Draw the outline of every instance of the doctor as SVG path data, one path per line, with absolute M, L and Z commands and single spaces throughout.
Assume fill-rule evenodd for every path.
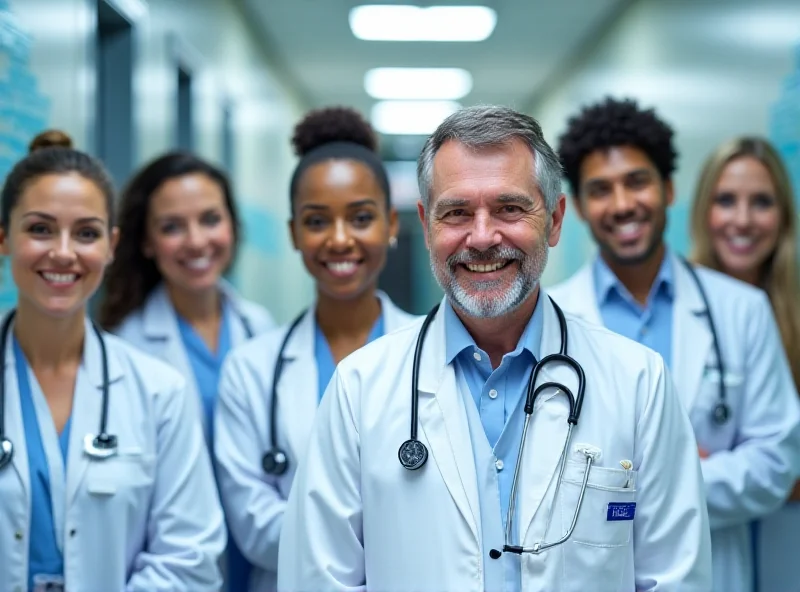
M 316 283 L 317 301 L 293 323 L 259 337 L 232 351 L 223 368 L 216 420 L 216 456 L 221 494 L 233 538 L 255 567 L 248 589 L 261 592 L 275 589 L 279 537 L 285 505 L 297 467 L 303 457 L 319 401 L 339 360 L 358 348 L 415 320 L 376 288 L 390 245 L 395 243 L 398 229 L 397 212 L 391 207 L 388 177 L 376 152 L 377 141 L 369 124 L 356 112 L 345 108 L 328 108 L 311 112 L 296 127 L 293 140 L 299 160 L 291 184 L 292 218 L 288 226 L 295 246 Z M 275 387 L 275 374 L 277 365 L 282 367 Z
M 755 137 L 739 137 L 723 143 L 708 157 L 697 184 L 691 219 L 693 260 L 764 289 L 769 298 L 789 361 L 796 388 L 800 383 L 800 265 L 797 254 L 797 216 L 790 178 L 778 152 L 767 140 Z M 797 560 L 797 551 L 800 547 L 800 481 L 795 484 L 788 502 L 779 510 L 754 523 L 756 575 L 756 589 L 765 592 L 785 589 L 789 581 L 800 585 L 800 564 Z
M 279 590 L 484 591 L 697 591 L 710 589 L 710 544 L 699 464 L 690 428 L 660 355 L 603 329 L 562 315 L 538 285 L 550 248 L 558 244 L 565 207 L 558 161 L 535 120 L 503 107 L 476 107 L 459 111 L 445 120 L 427 142 L 419 159 L 420 213 L 435 275 L 446 295 L 435 314 L 360 349 L 340 364 L 323 399 L 285 511 L 279 558 Z M 525 413 L 528 378 L 538 364 L 531 417 Z
M 671 179 L 675 157 L 671 129 L 650 110 L 641 110 L 634 101 L 608 100 L 585 109 L 570 121 L 559 150 L 578 214 L 586 221 L 599 247 L 599 255 L 573 277 L 549 291 L 567 311 L 648 345 L 662 355 L 672 371 L 680 398 L 692 421 L 701 456 L 712 535 L 715 591 L 734 592 L 752 591 L 753 559 L 748 523 L 779 509 L 788 495 L 800 468 L 800 407 L 792 376 L 767 296 L 761 291 L 710 269 L 692 267 L 664 245 L 663 234 L 674 191 Z
M 98 288 L 117 241 L 118 230 L 112 226 L 113 193 L 110 180 L 100 164 L 83 153 L 62 147 L 40 148 L 14 166 L 2 190 L 0 249 L 9 259 L 18 294 L 16 309 L 3 317 L 0 332 L 4 371 L 0 396 L 0 500 L 0 592 L 79 590 L 89 592 L 123 591 L 130 592 L 216 591 L 222 583 L 216 562 L 225 545 L 224 521 L 199 420 L 199 402 L 186 391 L 184 378 L 164 363 L 97 329 L 86 316 L 86 303 Z
M 130 181 L 121 198 L 120 237 L 115 260 L 109 268 L 99 318 L 103 327 L 176 368 L 186 379 L 189 392 L 202 403 L 204 428 L 209 450 L 213 450 L 213 416 L 221 365 L 231 348 L 273 327 L 272 317 L 261 305 L 243 299 L 221 276 L 233 263 L 240 236 L 240 226 L 232 190 L 225 173 L 194 155 L 185 153 L 168 153 L 147 164 Z M 250 567 L 231 542 L 225 562 L 226 589 L 237 592 L 245 587 Z

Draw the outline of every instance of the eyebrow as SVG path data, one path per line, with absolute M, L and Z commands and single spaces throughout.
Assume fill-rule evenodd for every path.
M 55 222 L 57 220 L 55 216 L 43 212 L 35 211 L 31 211 L 33 212 L 28 212 L 23 215 L 22 218 L 35 217 L 46 219 L 46 220 Z M 97 222 L 102 224 L 106 222 L 103 219 L 98 217 L 93 216 L 89 217 L 80 218 L 75 222 L 82 223 L 86 223 Z
M 497 198 L 498 203 L 503 204 L 517 204 L 532 207 L 536 204 L 535 200 L 526 194 L 502 194 Z
M 377 206 L 377 201 L 373 199 L 364 199 L 349 203 L 345 206 L 350 209 L 362 207 L 370 205 Z M 318 211 L 327 210 L 331 208 L 325 205 L 317 204 L 304 204 L 300 210 L 313 210 Z
M 648 168 L 642 167 L 627 171 L 620 176 L 621 178 L 625 178 L 633 176 L 645 174 L 649 176 L 653 174 L 653 171 Z M 611 181 L 611 179 L 604 177 L 600 177 L 598 178 L 591 178 L 587 180 L 584 184 L 584 186 L 589 186 L 597 184 L 607 183 Z

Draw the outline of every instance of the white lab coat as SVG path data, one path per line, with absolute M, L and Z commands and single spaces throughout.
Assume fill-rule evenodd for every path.
M 199 388 L 187 353 L 181 338 L 177 314 L 169 298 L 165 285 L 163 283 L 153 290 L 142 307 L 130 315 L 113 332 L 146 352 L 172 365 L 186 379 L 188 391 L 200 400 Z M 233 311 L 230 333 L 231 347 L 241 344 L 248 339 L 243 319 L 249 324 L 254 336 L 261 334 L 275 326 L 273 319 L 264 307 L 241 298 L 227 282 L 220 281 L 220 289 Z M 203 416 L 204 428 L 207 440 L 210 430 Z
M 286 346 L 285 360 L 279 385 L 276 423 L 279 447 L 288 454 L 289 463 L 287 472 L 278 478 L 268 475 L 262 470 L 262 456 L 271 448 L 270 423 L 273 373 L 280 345 L 288 329 L 287 325 L 259 337 L 239 347 L 229 355 L 223 368 L 215 420 L 215 452 L 220 490 L 232 537 L 245 556 L 254 566 L 249 589 L 253 592 L 267 592 L 275 589 L 279 537 L 283 512 L 299 460 L 303 458 L 318 404 L 318 384 L 317 365 L 314 353 L 314 309 L 313 305 L 297 326 Z M 414 321 L 417 317 L 400 310 L 385 294 L 379 292 L 384 318 L 384 329 L 387 334 Z
M 761 291 L 713 270 L 698 267 L 697 272 L 709 299 L 726 369 L 727 400 L 732 411 L 732 419 L 721 428 L 712 421 L 711 414 L 718 399 L 719 373 L 705 371 L 706 366 L 713 368 L 716 364 L 712 338 L 701 295 L 685 265 L 671 253 L 675 284 L 674 295 L 671 373 L 679 396 L 690 416 L 698 444 L 712 455 L 702 463 L 712 535 L 714 570 L 714 590 L 728 592 L 747 592 L 752 590 L 752 546 L 749 523 L 778 509 L 787 497 L 800 468 L 800 405 L 776 324 L 766 295 Z M 548 291 L 563 308 L 593 323 L 603 324 L 594 290 L 592 266 L 590 262 L 574 276 Z
M 108 432 L 118 437 L 119 454 L 106 460 L 94 460 L 83 453 L 83 439 L 88 434 L 97 434 L 101 417 L 103 375 L 99 340 L 87 322 L 83 361 L 76 380 L 66 472 L 63 554 L 67 590 L 84 592 L 185 592 L 216 591 L 222 586 L 217 561 L 226 544 L 224 520 L 200 423 L 192 420 L 201 412 L 196 398 L 187 394 L 184 379 L 167 365 L 139 351 L 112 335 L 105 334 L 109 373 Z M 10 335 L 5 349 L 5 424 L 8 436 L 15 446 L 13 461 L 0 472 L 0 592 L 21 592 L 27 589 L 31 493 L 28 461 L 12 341 Z
M 304 463 L 299 468 L 286 510 L 279 552 L 279 589 L 283 591 L 374 590 L 384 592 L 476 592 L 484 590 L 483 572 L 489 549 L 482 549 L 477 478 L 463 397 L 459 393 L 453 366 L 445 363 L 445 328 L 441 309 L 430 327 L 421 358 L 419 381 L 419 439 L 430 450 L 426 466 L 409 472 L 398 462 L 398 448 L 409 436 L 413 353 L 421 323 L 416 323 L 368 345 L 341 362 L 319 408 Z M 623 337 L 568 316 L 569 353 L 584 366 L 587 383 L 582 413 L 568 452 L 569 459 L 546 539 L 549 543 L 566 531 L 572 518 L 586 464 L 579 448 L 590 444 L 602 453 L 589 475 L 589 484 L 574 534 L 565 544 L 522 559 L 522 592 L 708 591 L 710 586 L 710 539 L 700 469 L 690 425 L 659 355 Z M 515 540 L 530 546 L 540 540 L 552 508 L 556 471 L 566 435 L 568 406 L 564 394 L 550 386 L 538 397 L 528 431 L 519 484 Z M 560 350 L 559 323 L 551 303 L 545 299 L 541 356 Z M 563 364 L 551 364 L 542 370 L 537 384 L 557 380 L 577 393 L 576 374 Z M 606 521 L 609 502 L 637 503 L 634 521 Z M 621 468 L 621 460 L 633 461 L 630 474 Z

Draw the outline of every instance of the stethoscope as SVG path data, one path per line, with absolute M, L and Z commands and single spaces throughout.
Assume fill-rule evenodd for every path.
M 109 458 L 117 454 L 118 450 L 118 443 L 117 436 L 107 432 L 107 427 L 109 396 L 109 372 L 106 345 L 100 328 L 92 321 L 92 327 L 100 343 L 103 381 L 102 386 L 102 406 L 100 422 L 100 430 L 97 435 L 87 434 L 83 440 L 84 453 L 92 459 L 101 460 Z M 9 312 L 0 330 L 0 371 L 4 372 L 0 380 L 0 471 L 13 459 L 13 444 L 5 435 L 5 424 L 4 420 L 5 406 L 5 371 L 6 345 L 12 321 L 16 313 L 15 309 Z M 240 320 L 248 339 L 254 335 L 249 322 L 241 313 Z
M 712 420 L 716 425 L 721 426 L 727 423 L 731 416 L 731 410 L 728 404 L 725 381 L 725 366 L 717 333 L 715 323 L 713 319 L 710 304 L 705 290 L 692 264 L 683 257 L 679 257 L 692 277 L 695 284 L 699 292 L 704 306 L 709 328 L 712 338 L 712 344 L 716 356 L 719 375 L 718 397 L 717 402 L 711 413 Z
M 265 473 L 274 476 L 279 476 L 285 473 L 288 468 L 288 456 L 277 444 L 277 422 L 276 417 L 278 393 L 277 387 L 281 376 L 285 358 L 284 353 L 289 340 L 306 313 L 304 310 L 291 324 L 281 343 L 273 372 L 271 399 L 270 426 L 270 449 L 262 456 L 262 466 Z
M 560 351 L 546 356 L 537 362 L 528 379 L 526 400 L 524 405 L 525 419 L 514 472 L 506 521 L 505 537 L 502 552 L 493 548 L 488 555 L 496 560 L 505 552 L 517 554 L 528 553 L 539 554 L 545 550 L 563 543 L 572 535 L 580 512 L 591 467 L 596 455 L 592 450 L 585 450 L 586 466 L 580 493 L 569 529 L 558 541 L 549 543 L 542 541 L 531 547 L 510 544 L 516 505 L 517 489 L 526 438 L 536 399 L 546 388 L 555 388 L 566 395 L 569 401 L 568 430 L 561 456 L 559 475 L 553 499 L 556 500 L 566 464 L 566 455 L 574 428 L 580 417 L 585 390 L 585 375 L 582 366 L 567 353 L 568 337 L 565 317 L 556 303 L 550 298 L 559 320 L 561 339 Z M 436 305 L 428 314 L 423 323 L 418 336 L 413 359 L 410 438 L 399 447 L 398 455 L 401 465 L 408 470 L 419 470 L 428 460 L 428 448 L 417 438 L 418 422 L 419 392 L 418 386 L 421 355 L 426 334 L 440 306 Z M 555 382 L 546 382 L 536 387 L 536 381 L 541 370 L 549 363 L 563 363 L 571 367 L 578 377 L 577 397 L 565 385 Z M 553 515 L 555 503 L 553 503 L 545 530 L 545 536 Z
M 102 460 L 116 455 L 118 450 L 117 436 L 107 432 L 108 403 L 109 399 L 109 376 L 106 346 L 101 331 L 93 321 L 92 323 L 93 329 L 99 340 L 101 350 L 103 383 L 102 388 L 102 408 L 100 422 L 100 430 L 97 435 L 87 434 L 84 439 L 84 453 L 93 459 Z M 4 374 L 0 378 L 0 469 L 4 468 L 12 459 L 14 450 L 12 442 L 5 435 L 4 413 L 5 409 L 5 376 L 6 346 L 11 324 L 16 312 L 15 308 L 7 314 L 0 331 L 0 370 Z

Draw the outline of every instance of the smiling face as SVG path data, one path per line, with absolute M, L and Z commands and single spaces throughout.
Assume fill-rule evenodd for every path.
M 726 273 L 747 281 L 754 281 L 761 276 L 761 270 L 775 251 L 779 236 L 781 214 L 776 195 L 775 185 L 768 169 L 755 157 L 743 156 L 732 160 L 724 167 L 715 187 L 708 223 L 713 249 Z
M 642 150 L 633 147 L 623 146 L 593 152 L 586 156 L 581 163 L 579 195 L 575 202 L 581 218 L 586 221 L 603 257 L 611 264 L 626 265 L 637 265 L 647 261 L 657 253 L 662 242 L 667 220 L 666 212 L 673 199 L 673 190 L 671 182 L 663 180 L 654 164 Z
M 560 197 L 553 213 L 547 213 L 543 197 L 535 183 L 534 156 L 523 141 L 515 139 L 503 145 L 473 149 L 453 140 L 442 145 L 434 159 L 430 201 L 427 213 L 420 204 L 420 213 L 430 254 L 432 271 L 453 306 L 472 318 L 496 318 L 512 312 L 534 297 L 547 261 L 548 249 L 558 243 L 564 211 L 564 197 Z
M 220 278 L 232 260 L 235 239 L 231 214 L 227 207 L 222 187 L 210 177 L 202 173 L 192 173 L 165 181 L 153 194 L 149 202 L 146 238 L 143 248 L 145 256 L 153 258 L 160 272 L 171 288 L 190 293 L 196 293 L 215 289 Z
M 27 184 L 11 212 L 8 227 L 0 230 L 0 238 L 3 254 L 11 257 L 11 270 L 18 290 L 20 306 L 31 306 L 48 317 L 63 318 L 83 311 L 88 301 L 100 285 L 105 268 L 111 260 L 117 237 L 116 229 L 110 231 L 109 218 L 105 196 L 95 183 L 75 173 L 44 175 Z
M 351 299 L 376 288 L 379 275 L 385 265 L 389 239 L 397 235 L 397 213 L 393 210 L 387 211 L 386 196 L 368 166 L 354 160 L 330 160 L 313 165 L 304 172 L 295 197 L 293 217 L 289 224 L 294 246 L 301 254 L 306 267 L 315 280 L 320 294 L 337 299 Z

